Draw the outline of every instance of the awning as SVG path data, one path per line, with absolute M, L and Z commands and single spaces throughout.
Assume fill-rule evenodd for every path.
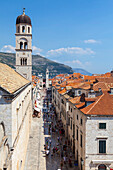
M 92 160 L 91 162 L 94 164 L 109 164 L 113 163 L 113 160 Z
M 36 107 L 34 107 L 34 110 L 38 111 L 39 113 L 41 109 Z

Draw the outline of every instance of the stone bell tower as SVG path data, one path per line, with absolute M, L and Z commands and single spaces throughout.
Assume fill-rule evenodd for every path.
M 32 29 L 31 20 L 29 16 L 25 15 L 25 7 L 23 10 L 23 14 L 17 17 L 16 22 L 16 35 L 15 33 L 16 39 L 16 50 L 15 48 L 16 52 L 16 71 L 27 79 L 31 81 L 32 81 Z
M 48 90 L 49 86 L 49 71 L 47 67 L 46 72 L 46 87 Z

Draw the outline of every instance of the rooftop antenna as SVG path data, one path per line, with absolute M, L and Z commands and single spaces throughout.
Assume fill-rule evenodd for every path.
M 25 15 L 25 8 L 23 8 L 23 15 Z

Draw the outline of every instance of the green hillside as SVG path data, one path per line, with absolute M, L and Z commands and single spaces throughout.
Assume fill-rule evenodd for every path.
M 32 70 L 33 68 L 33 74 L 36 73 L 34 74 L 38 75 L 38 73 L 42 73 L 43 75 L 44 77 L 45 75 L 45 73 L 47 66 L 50 72 L 50 76 L 53 77 L 58 74 L 65 73 L 69 73 L 69 74 L 73 73 L 72 68 L 66 65 L 55 62 L 48 59 L 39 55 L 34 55 L 32 56 L 33 58 L 33 65 Z M 4 63 L 15 69 L 15 54 L 13 53 L 6 53 L 0 52 L 0 62 Z

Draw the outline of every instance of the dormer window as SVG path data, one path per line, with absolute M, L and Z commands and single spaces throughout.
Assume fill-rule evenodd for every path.
M 78 94 L 81 95 L 81 91 L 79 89 Z

